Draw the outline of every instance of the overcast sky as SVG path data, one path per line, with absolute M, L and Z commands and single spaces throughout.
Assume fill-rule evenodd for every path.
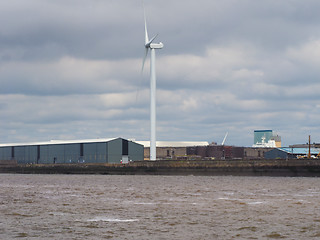
M 159 34 L 156 40 L 164 42 L 164 48 L 157 51 L 157 139 L 165 141 L 213 141 L 221 143 L 225 134 L 229 132 L 226 145 L 251 146 L 253 142 L 253 131 L 257 129 L 271 129 L 281 136 L 283 145 L 306 142 L 310 133 L 313 142 L 320 142 L 320 0 L 223 0 L 175 0 L 145 1 L 149 35 Z M 144 54 L 144 24 L 141 0 L 0 0 L 0 143 L 42 141 L 54 139 L 83 139 L 120 137 L 141 140 L 149 140 L 149 63 L 145 67 L 145 73 L 141 75 L 142 58 Z

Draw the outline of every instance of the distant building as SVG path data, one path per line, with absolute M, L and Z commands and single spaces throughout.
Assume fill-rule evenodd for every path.
M 220 145 L 216 145 L 210 144 L 206 141 L 198 142 L 177 142 L 161 141 L 157 141 L 157 160 L 164 160 L 168 159 L 177 160 L 187 159 L 191 160 L 200 159 L 242 159 L 244 156 L 244 147 L 240 147 Z M 144 151 L 144 156 L 145 160 L 149 160 L 150 143 L 147 141 L 137 141 L 145 146 Z
M 304 143 L 306 144 L 299 144 L 289 145 L 289 148 L 307 148 L 309 147 L 309 143 Z M 320 143 L 311 143 L 310 146 L 312 148 L 319 148 L 320 150 Z
M 244 150 L 244 158 L 247 159 L 261 159 L 265 158 L 265 153 L 272 150 L 274 148 L 266 147 L 245 147 Z
M 242 159 L 244 156 L 244 147 L 240 147 L 221 145 L 210 145 L 208 146 L 204 146 L 190 147 L 186 150 L 188 150 L 187 154 L 190 156 L 198 156 L 202 159 L 207 159 L 205 158 L 214 159 Z
M 208 146 L 209 144 L 208 142 L 204 141 L 157 141 L 156 143 L 156 147 L 157 159 L 172 159 L 183 158 L 187 156 L 188 155 L 187 150 L 189 147 L 202 146 Z M 150 154 L 150 142 L 148 141 L 137 141 L 137 143 L 144 145 L 144 158 L 145 160 L 149 160 Z
M 290 148 L 276 148 L 269 151 L 265 153 L 265 158 L 268 159 L 289 159 L 298 158 L 298 156 L 306 156 L 308 153 L 309 149 L 307 148 L 292 148 L 288 147 Z M 320 150 L 315 148 L 310 150 L 310 152 L 312 156 L 317 156 Z
M 0 160 L 15 160 L 21 164 L 28 164 L 32 163 L 43 164 L 66 163 L 116 163 L 132 161 L 143 160 L 143 145 L 121 138 L 116 138 L 112 139 L 99 139 L 66 141 L 54 140 L 47 142 L 30 143 L 20 144 L 0 144 Z
M 261 147 L 264 148 L 270 148 L 281 147 L 281 138 L 279 135 L 275 135 L 272 130 L 254 130 L 254 143 L 252 147 L 257 148 Z

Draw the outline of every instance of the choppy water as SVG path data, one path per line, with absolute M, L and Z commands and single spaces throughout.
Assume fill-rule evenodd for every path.
M 33 239 L 214 239 L 320 239 L 320 178 L 282 178 L 260 177 L 209 177 L 187 176 L 111 176 L 89 175 L 14 175 L 0 174 L 0 239 L 14 239 L 18 238 Z

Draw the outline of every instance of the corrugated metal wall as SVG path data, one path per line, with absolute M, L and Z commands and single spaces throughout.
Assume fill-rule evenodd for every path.
M 141 161 L 145 159 L 143 159 L 144 153 L 144 146 L 133 142 L 128 141 L 128 147 L 129 155 L 130 159 L 128 160 L 137 161 Z
M 11 154 L 12 152 L 12 147 L 2 147 L 0 150 L 0 156 L 1 160 L 11 160 L 12 158 Z
M 27 147 L 21 146 L 18 146 L 14 147 L 14 159 L 18 161 L 20 164 L 20 162 L 22 163 L 26 163 L 26 159 L 25 148 Z
M 107 147 L 107 143 L 105 142 L 101 142 L 103 143 L 84 143 L 83 146 L 83 154 L 82 159 L 83 157 L 83 162 L 92 163 L 107 163 L 107 158 L 108 160 L 107 154 L 108 156 Z
M 108 155 L 108 163 L 119 163 L 121 161 L 122 157 L 122 139 L 116 139 L 111 141 L 107 143 Z

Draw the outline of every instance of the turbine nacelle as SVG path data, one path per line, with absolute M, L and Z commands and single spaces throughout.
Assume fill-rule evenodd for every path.
M 162 49 L 164 46 L 165 45 L 161 42 L 157 43 L 153 43 L 153 42 L 158 35 L 158 34 L 154 36 L 151 40 L 149 40 L 146 27 L 146 23 L 145 26 L 145 55 L 143 59 L 143 62 L 141 72 L 142 74 L 144 67 L 146 58 L 147 58 L 148 53 L 149 49 Z
M 162 49 L 164 45 L 163 44 L 162 42 L 158 43 L 151 43 L 150 46 L 151 49 Z

